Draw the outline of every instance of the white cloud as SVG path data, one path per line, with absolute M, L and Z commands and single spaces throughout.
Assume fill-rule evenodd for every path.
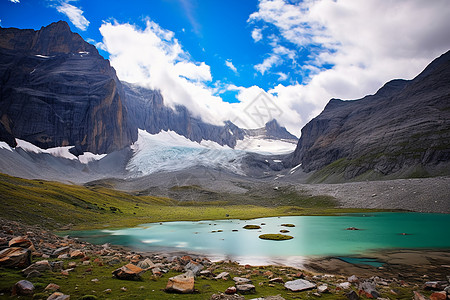
M 20 0 L 9 0 L 10 2 L 15 3 L 20 3 Z
M 275 94 L 274 99 L 279 105 L 287 108 L 286 112 L 294 111 L 301 117 L 294 123 L 301 127 L 321 111 L 330 98 L 355 99 L 374 92 L 386 82 L 395 78 L 411 78 L 418 74 L 432 59 L 447 51 L 450 47 L 450 36 L 447 29 L 450 28 L 450 2 L 446 0 L 425 1 L 415 0 L 382 1 L 376 0 L 355 1 L 351 0 L 311 0 L 292 4 L 282 0 L 260 0 L 258 10 L 249 17 L 249 23 L 258 26 L 271 26 L 275 36 L 269 44 L 273 52 L 254 68 L 263 74 L 275 66 L 291 62 L 292 69 L 301 68 L 303 72 L 310 71 L 309 76 L 303 83 L 286 86 L 280 84 L 267 92 Z M 300 67 L 296 66 L 296 53 L 309 49 L 308 60 Z M 333 65 L 331 69 L 322 68 L 324 64 Z M 289 129 L 295 124 L 287 121 Z
M 233 72 L 237 73 L 237 69 L 236 68 L 233 64 L 231 60 L 226 60 L 225 63 L 225 65 L 233 71 Z
M 284 81 L 288 79 L 288 75 L 282 72 L 277 72 L 279 73 L 275 73 L 279 76 L 278 81 Z
M 111 65 L 115 68 L 120 79 L 129 82 L 150 88 L 160 90 L 166 103 L 171 106 L 179 104 L 184 105 L 197 117 L 214 124 L 222 124 L 230 114 L 231 106 L 223 101 L 220 97 L 214 96 L 214 90 L 206 85 L 212 80 L 210 67 L 203 62 L 199 63 L 192 61 L 188 53 L 184 51 L 172 32 L 164 29 L 148 19 L 145 30 L 129 24 L 104 23 L 100 28 L 105 48 L 110 54 Z
M 87 26 L 88 27 L 90 23 L 83 15 L 83 11 L 79 8 L 72 5 L 67 2 L 61 2 L 56 8 L 59 12 L 65 14 L 74 25 L 79 29 L 83 31 L 87 30 Z
M 262 40 L 263 36 L 262 33 L 262 29 L 258 28 L 254 28 L 251 34 L 251 35 L 254 41 L 257 42 L 261 40 Z

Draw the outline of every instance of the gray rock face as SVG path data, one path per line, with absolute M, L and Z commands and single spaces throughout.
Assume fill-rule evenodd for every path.
M 158 133 L 162 130 L 171 130 L 193 141 L 200 142 L 203 140 L 211 140 L 223 145 L 227 145 L 233 148 L 236 144 L 236 141 L 244 138 L 244 131 L 231 122 L 226 122 L 223 126 L 219 126 L 206 123 L 199 119 L 193 117 L 186 107 L 179 105 L 172 109 L 164 105 L 163 97 L 159 91 L 148 89 L 124 82 L 122 82 L 126 96 L 126 107 L 131 116 L 130 121 L 133 127 L 143 129 L 152 134 Z
M 297 137 L 288 132 L 286 128 L 279 125 L 276 119 L 273 119 L 265 124 L 265 127 L 257 129 L 244 129 L 245 134 L 249 136 L 258 136 L 262 137 L 266 139 L 270 139 L 283 140 L 296 143 L 299 139 Z
M 0 138 L 12 146 L 16 146 L 12 137 L 23 139 L 43 148 L 72 145 L 76 145 L 83 151 L 90 151 L 94 153 L 105 153 L 121 149 L 129 145 L 137 139 L 137 130 L 129 126 L 127 112 L 123 105 L 124 97 L 122 86 L 108 60 L 102 58 L 94 46 L 87 43 L 76 33 L 71 32 L 67 23 L 59 21 L 37 31 L 12 28 L 0 28 Z
M 414 80 L 394 80 L 386 84 L 375 94 L 354 101 L 330 100 L 322 113 L 307 124 L 302 130 L 302 134 L 295 151 L 286 161 L 290 167 L 300 164 L 306 173 L 324 168 L 326 174 L 338 173 L 346 180 L 371 172 L 382 176 L 397 173 L 407 176 L 419 171 L 427 175 L 437 169 L 447 171 L 450 159 L 450 77 L 450 51 L 435 60 L 420 74 Z

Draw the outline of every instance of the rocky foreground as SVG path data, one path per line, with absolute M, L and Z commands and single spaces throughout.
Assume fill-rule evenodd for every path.
M 450 276 L 430 274 L 417 274 L 416 280 L 407 281 L 398 276 L 383 278 L 374 275 L 350 274 L 344 275 L 316 273 L 284 266 L 260 266 L 240 265 L 231 261 L 211 262 L 208 258 L 183 255 L 176 256 L 169 254 L 147 254 L 131 252 L 125 249 L 115 248 L 108 245 L 95 245 L 72 238 L 57 236 L 43 228 L 26 226 L 18 223 L 0 219 L 0 289 L 0 298 L 20 297 L 20 298 L 61 300 L 66 299 L 168 299 L 183 293 L 187 299 L 269 299 L 273 300 L 321 298 L 326 299 L 358 299 L 362 298 L 387 299 L 450 299 Z M 375 273 L 376 267 L 366 273 Z

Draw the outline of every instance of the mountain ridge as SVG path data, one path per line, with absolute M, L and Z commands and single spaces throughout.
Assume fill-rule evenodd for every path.
M 412 80 L 393 80 L 387 83 L 373 95 L 369 95 L 357 100 L 347 101 L 331 99 L 320 115 L 303 127 L 301 137 L 293 154 L 284 161 L 289 166 L 301 165 L 305 172 L 319 172 L 314 179 L 319 181 L 348 180 L 365 177 L 389 176 L 396 173 L 405 176 L 435 175 L 443 174 L 450 161 L 450 88 L 450 51 L 436 59 Z

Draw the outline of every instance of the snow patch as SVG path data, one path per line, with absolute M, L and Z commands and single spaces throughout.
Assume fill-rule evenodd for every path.
M 41 55 L 37 54 L 39 55 L 34 55 L 37 57 L 46 59 L 51 58 L 51 56 Z
M 301 163 L 291 169 L 289 173 L 290 174 L 296 173 L 295 172 L 302 164 Z
M 244 150 L 244 151 L 253 152 L 266 155 L 274 155 L 287 154 L 292 152 L 295 150 L 296 144 L 280 140 L 267 139 L 260 137 L 246 137 L 242 140 L 238 140 L 235 149 Z
M 5 149 L 11 151 L 12 153 L 13 149 L 5 142 L 0 142 L 0 147 L 1 149 Z
M 17 143 L 17 147 L 15 148 L 20 148 L 27 152 L 36 153 L 43 153 L 53 155 L 51 156 L 59 157 L 71 160 L 78 160 L 85 165 L 94 160 L 99 160 L 106 156 L 106 154 L 95 154 L 88 152 L 84 152 L 84 154 L 79 156 L 78 158 L 69 151 L 73 146 L 57 147 L 47 149 L 43 149 L 29 142 L 20 139 L 16 139 Z

